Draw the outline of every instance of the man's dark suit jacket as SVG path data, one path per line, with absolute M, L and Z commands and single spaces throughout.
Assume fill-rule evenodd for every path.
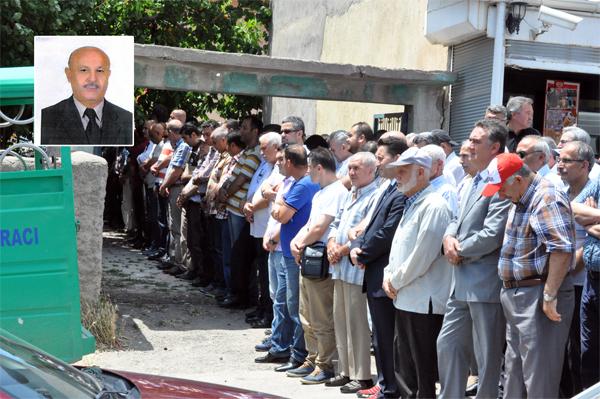
M 41 131 L 41 145 L 133 145 L 133 136 L 132 131 L 133 127 L 132 118 L 132 113 L 117 106 L 109 102 L 105 98 L 102 118 L 101 139 L 94 142 L 90 142 L 87 137 L 72 96 L 62 101 L 42 110 Z
M 374 297 L 388 297 L 382 288 L 383 276 L 383 270 L 388 265 L 390 248 L 398 225 L 404 211 L 405 195 L 395 189 L 386 199 L 380 198 L 371 219 L 364 232 L 353 246 L 361 248 L 362 252 L 358 257 L 358 261 L 366 266 L 365 269 L 363 285 L 363 291 Z

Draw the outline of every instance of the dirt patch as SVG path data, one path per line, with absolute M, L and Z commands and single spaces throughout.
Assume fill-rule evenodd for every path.
M 118 306 L 118 328 L 122 349 L 101 351 L 84 357 L 79 364 L 92 365 L 118 370 L 124 370 L 198 380 L 261 391 L 289 398 L 330 398 L 343 396 L 337 388 L 327 388 L 323 386 L 304 386 L 297 380 L 273 371 L 274 365 L 255 364 L 254 358 L 261 355 L 252 348 L 264 338 L 264 330 L 250 328 L 244 321 L 244 311 L 220 309 L 211 298 L 205 296 L 187 282 L 163 273 L 157 268 L 157 262 L 147 260 L 140 252 L 124 245 L 124 235 L 113 232 L 104 232 L 102 291 Z

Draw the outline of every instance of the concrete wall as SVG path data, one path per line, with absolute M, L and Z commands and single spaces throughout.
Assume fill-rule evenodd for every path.
M 102 276 L 102 238 L 104 205 L 108 167 L 106 160 L 100 157 L 85 152 L 77 151 L 72 153 L 73 178 L 75 215 L 80 224 L 80 228 L 77 237 L 79 276 L 81 298 L 93 302 L 99 300 Z
M 320 61 L 394 68 L 433 70 L 447 70 L 448 51 L 446 47 L 428 43 L 424 36 L 427 0 L 402 1 L 394 0 L 335 0 L 324 2 L 316 0 L 272 0 L 273 20 L 271 47 L 271 56 L 307 59 Z M 266 121 L 270 117 L 272 122 L 278 122 L 287 114 L 295 114 L 304 118 L 308 134 L 327 133 L 342 128 L 349 129 L 352 124 L 358 121 L 365 121 L 372 124 L 374 114 L 403 111 L 403 106 L 392 105 L 272 98 L 267 103 Z

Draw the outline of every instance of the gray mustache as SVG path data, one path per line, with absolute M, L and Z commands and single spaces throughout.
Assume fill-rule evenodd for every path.
M 89 89 L 97 89 L 100 87 L 97 84 L 93 83 L 89 83 L 84 85 L 84 88 Z

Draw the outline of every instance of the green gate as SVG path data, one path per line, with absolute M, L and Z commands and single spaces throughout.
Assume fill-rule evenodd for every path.
M 95 350 L 95 338 L 81 326 L 80 311 L 80 298 L 77 256 L 76 225 L 74 210 L 73 187 L 70 147 L 63 147 L 61 154 L 62 167 L 43 169 L 43 165 L 49 166 L 47 157 L 44 153 L 45 163 L 36 152 L 36 170 L 0 172 L 0 327 L 28 342 L 68 362 L 79 360 L 82 356 Z

